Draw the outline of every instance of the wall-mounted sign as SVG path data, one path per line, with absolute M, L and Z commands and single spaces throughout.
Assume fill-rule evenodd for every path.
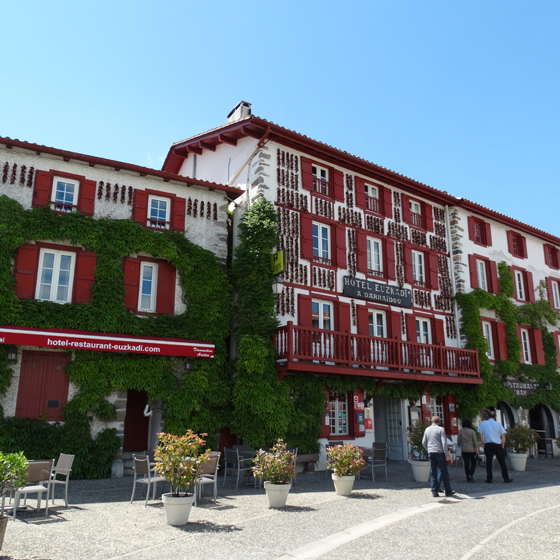
M 363 412 L 360 412 L 356 413 L 356 423 L 364 423 L 365 417 L 364 419 L 364 414 Z
M 282 273 L 285 271 L 284 252 L 282 249 L 271 255 L 271 268 L 273 275 L 277 275 Z
M 409 308 L 412 307 L 412 301 L 411 290 L 372 281 L 359 279 L 349 276 L 345 276 L 343 280 L 343 294 L 349 297 L 363 299 L 396 306 Z
M 505 387 L 513 391 L 514 395 L 517 397 L 529 397 L 540 388 L 539 383 L 532 381 L 526 382 L 513 378 L 507 378 L 503 383 Z

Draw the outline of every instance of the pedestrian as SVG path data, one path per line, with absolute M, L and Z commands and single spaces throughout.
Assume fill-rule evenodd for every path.
M 493 458 L 496 457 L 501 468 L 503 479 L 505 483 L 509 483 L 513 481 L 509 476 L 505 460 L 505 453 L 506 431 L 502 425 L 496 421 L 496 415 L 495 411 L 490 411 L 489 418 L 481 423 L 478 429 L 486 458 L 486 463 L 487 477 L 485 482 L 489 483 L 493 483 Z
M 428 454 L 430 462 L 430 477 L 432 493 L 433 497 L 439 497 L 441 482 L 443 481 L 446 496 L 453 496 L 455 493 L 451 488 L 447 466 L 446 457 L 451 462 L 451 454 L 448 447 L 445 431 L 441 425 L 441 419 L 437 416 L 433 416 L 431 420 L 432 424 L 425 430 L 422 443 Z
M 476 462 L 475 458 L 478 451 L 478 443 L 476 434 L 472 427 L 472 421 L 469 419 L 465 419 L 462 423 L 462 427 L 458 433 L 458 444 L 461 448 L 462 456 L 467 482 L 474 482 L 473 476 L 476 469 Z

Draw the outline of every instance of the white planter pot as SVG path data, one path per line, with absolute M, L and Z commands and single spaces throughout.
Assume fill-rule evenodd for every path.
M 351 494 L 355 478 L 355 475 L 349 476 L 338 476 L 332 473 L 332 478 L 335 486 L 336 494 L 343 496 L 350 496 Z
M 173 497 L 173 495 L 169 493 L 162 495 L 162 499 L 166 517 L 167 524 L 174 526 L 178 526 L 185 525 L 188 521 L 194 499 L 194 495 L 190 494 L 183 494 L 178 497 Z
M 430 478 L 430 461 L 423 461 L 411 460 L 413 474 L 415 481 L 420 482 L 428 482 Z
M 525 471 L 526 469 L 527 453 L 515 453 L 508 450 L 508 454 L 514 471 Z
M 269 506 L 269 508 L 280 508 L 285 507 L 289 491 L 291 488 L 291 483 L 287 484 L 274 484 L 265 480 L 264 485 Z

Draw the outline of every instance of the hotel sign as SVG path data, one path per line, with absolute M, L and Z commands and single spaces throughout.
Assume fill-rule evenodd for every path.
M 539 382 L 524 382 L 514 378 L 506 378 L 503 383 L 505 387 L 509 389 L 513 392 L 516 397 L 529 397 L 540 388 Z
M 345 276 L 343 280 L 343 294 L 349 297 L 363 299 L 380 303 L 409 308 L 412 307 L 412 297 L 411 290 L 389 285 L 384 283 L 358 279 L 350 276 Z

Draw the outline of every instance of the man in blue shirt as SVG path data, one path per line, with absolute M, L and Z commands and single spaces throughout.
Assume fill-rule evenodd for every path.
M 432 424 L 425 430 L 422 443 L 428 454 L 431 468 L 430 477 L 432 492 L 433 497 L 438 497 L 442 480 L 445 485 L 445 496 L 451 496 L 456 493 L 451 489 L 447 467 L 446 459 L 447 455 L 451 460 L 451 455 L 447 444 L 447 440 L 444 428 L 441 425 L 441 420 L 437 415 L 431 418 Z
M 504 451 L 506 439 L 506 431 L 502 425 L 495 420 L 496 416 L 495 411 L 490 411 L 488 420 L 482 422 L 478 430 L 486 458 L 487 477 L 485 482 L 492 483 L 493 479 L 493 459 L 495 455 L 498 460 L 502 471 L 502 476 L 505 483 L 509 483 L 513 481 L 509 476 L 505 460 L 505 453 Z

